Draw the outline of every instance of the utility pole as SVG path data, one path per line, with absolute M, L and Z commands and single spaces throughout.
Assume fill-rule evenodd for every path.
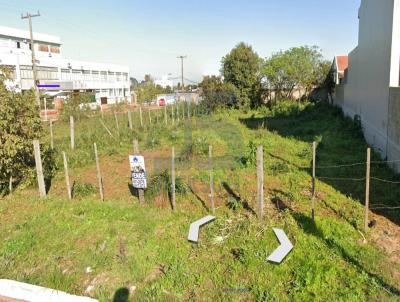
M 41 12 L 37 11 L 37 14 L 31 15 L 33 14 L 28 13 L 27 12 L 25 16 L 21 14 L 21 19 L 28 19 L 29 21 L 30 41 L 32 58 L 32 62 L 33 78 L 35 90 L 35 98 L 37 103 L 40 109 L 40 99 L 37 80 L 37 73 L 36 62 L 34 46 L 33 34 L 32 27 L 32 18 L 35 17 L 39 17 Z
M 181 55 L 176 58 L 181 59 L 181 81 L 182 91 L 184 88 L 184 73 L 183 60 L 188 57 L 186 56 Z

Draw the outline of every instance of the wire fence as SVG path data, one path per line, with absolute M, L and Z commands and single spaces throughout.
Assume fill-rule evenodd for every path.
M 391 196 L 385 195 L 381 195 L 386 197 L 385 204 L 372 202 L 370 207 L 370 191 L 376 193 L 388 189 L 380 187 L 380 191 L 371 190 L 371 181 L 375 187 L 377 183 L 381 186 L 385 184 L 390 185 L 400 185 L 400 180 L 394 179 L 389 179 L 382 177 L 371 175 L 371 165 L 386 165 L 396 163 L 400 163 L 400 159 L 394 160 L 390 160 L 370 161 L 370 148 L 368 148 L 367 157 L 367 161 L 362 161 L 324 165 L 318 165 L 316 160 L 317 144 L 315 141 L 313 144 L 313 158 L 310 165 L 306 166 L 301 166 L 280 157 L 270 154 L 271 157 L 286 162 L 286 163 L 299 169 L 310 171 L 312 175 L 312 199 L 313 201 L 316 195 L 316 180 L 341 182 L 339 186 L 347 185 L 348 182 L 353 182 L 359 186 L 365 183 L 365 189 L 364 193 L 365 203 L 365 220 L 364 218 L 365 231 L 367 231 L 369 221 L 368 220 L 368 211 L 371 210 L 382 212 L 391 212 L 400 210 L 400 203 L 387 200 Z M 335 173 L 320 173 L 323 171 L 339 169 L 344 169 L 342 168 L 354 168 L 353 172 L 366 173 L 364 177 L 351 176 L 352 173 L 347 169 L 346 172 L 350 172 L 345 176 L 329 176 Z M 359 189 L 354 192 L 347 192 L 351 195 L 354 193 L 358 195 L 360 200 L 363 198 Z M 314 201 L 312 203 L 312 213 L 314 213 Z M 316 171 L 322 171 L 319 173 Z M 382 171 L 381 169 L 378 173 Z

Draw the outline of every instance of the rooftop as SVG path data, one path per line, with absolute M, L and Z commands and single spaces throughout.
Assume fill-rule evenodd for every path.
M 337 66 L 339 72 L 344 72 L 348 67 L 348 56 L 346 55 L 342 55 L 340 56 L 336 56 L 336 60 Z
M 2 26 L 0 26 L 0 36 L 3 36 L 17 38 L 23 39 L 30 40 L 30 36 L 29 31 L 20 29 Z M 33 32 L 33 37 L 35 41 L 40 42 L 45 42 L 58 45 L 61 45 L 61 41 L 60 37 L 41 33 Z

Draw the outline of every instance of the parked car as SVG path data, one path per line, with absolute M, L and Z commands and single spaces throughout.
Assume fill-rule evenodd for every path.
M 164 98 L 162 98 L 158 100 L 158 106 L 165 106 L 166 104 L 166 102 Z

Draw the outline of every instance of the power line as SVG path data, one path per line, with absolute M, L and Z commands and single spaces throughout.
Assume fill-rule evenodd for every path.
M 47 17 L 43 17 L 53 23 L 57 23 L 64 27 L 68 27 L 76 31 L 86 34 L 86 37 L 94 41 L 99 42 L 99 37 L 98 33 L 88 27 L 86 27 L 81 24 L 76 24 L 69 21 L 58 16 L 57 18 Z M 159 48 L 155 47 L 150 48 L 146 46 L 137 44 L 141 41 L 135 41 L 135 50 L 143 53 L 147 53 L 151 52 L 161 54 L 170 55 L 175 54 L 172 52 L 164 51 Z M 119 47 L 119 49 L 126 50 L 127 48 L 126 44 L 124 44 L 118 39 L 113 35 L 108 34 L 103 32 L 102 36 L 112 41 L 112 44 Z
M 185 80 L 194 84 L 199 84 L 199 82 L 193 81 L 187 78 L 184 78 Z

